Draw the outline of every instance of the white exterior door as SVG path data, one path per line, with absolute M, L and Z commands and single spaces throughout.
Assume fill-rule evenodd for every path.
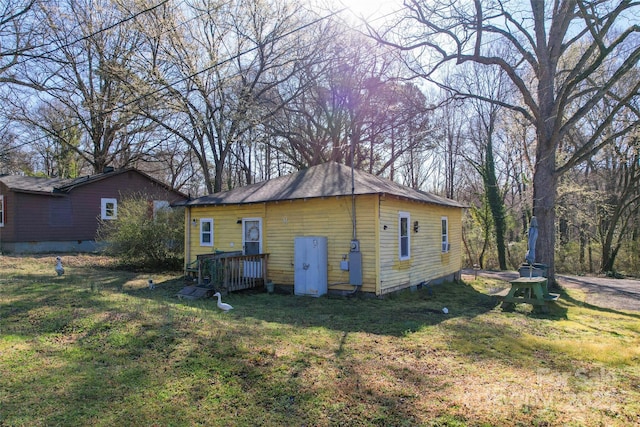
M 243 255 L 257 255 L 262 253 L 262 218 L 245 218 L 242 220 L 243 236 Z M 258 260 L 259 261 L 244 261 L 243 269 L 244 277 L 254 278 L 258 278 L 262 277 L 262 261 Z

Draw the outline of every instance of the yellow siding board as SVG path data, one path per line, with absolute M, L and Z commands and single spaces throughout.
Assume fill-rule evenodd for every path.
M 242 250 L 242 226 L 236 222 L 245 217 L 258 217 L 263 219 L 263 252 L 269 253 L 268 270 L 269 279 L 278 284 L 293 285 L 294 269 L 294 238 L 298 236 L 326 236 L 328 243 L 328 280 L 330 289 L 350 290 L 354 288 L 349 283 L 349 272 L 340 270 L 340 263 L 349 253 L 352 236 L 352 221 L 351 216 L 352 202 L 350 197 L 328 197 L 326 198 L 276 202 L 266 204 L 229 206 L 201 207 L 191 207 L 191 219 L 196 218 L 196 226 L 188 226 L 190 239 L 190 261 L 194 260 L 198 254 L 221 250 L 225 251 Z M 356 203 L 357 221 L 357 237 L 360 241 L 363 261 L 363 292 L 375 292 L 377 280 L 377 264 L 376 235 L 372 232 L 376 225 L 375 210 L 378 196 L 359 196 Z M 199 243 L 199 218 L 214 218 L 214 247 L 201 247 Z
M 350 290 L 349 273 L 339 269 L 343 256 L 348 256 L 352 236 L 351 199 L 343 197 L 330 198 L 280 202 L 270 204 L 268 208 L 266 232 L 270 255 L 269 268 L 272 279 L 277 283 L 293 285 L 294 238 L 300 236 L 326 236 L 328 241 L 328 280 L 330 288 Z M 374 197 L 360 198 L 355 206 L 358 216 L 357 226 L 358 234 L 363 252 L 364 290 L 370 292 L 375 291 L 375 237 L 370 235 L 364 235 L 366 229 L 371 230 L 371 208 L 374 204 Z
M 260 218 L 264 216 L 265 208 L 265 204 L 256 204 L 254 205 L 240 205 L 205 207 L 191 207 L 191 224 L 188 225 L 190 240 L 190 257 L 189 262 L 195 260 L 197 255 L 217 251 L 242 251 L 242 225 L 237 223 L 239 219 L 251 217 Z M 200 246 L 200 220 L 204 218 L 212 218 L 214 221 L 214 238 L 213 247 L 207 246 Z
M 357 196 L 356 210 L 357 216 L 357 238 L 360 242 L 363 264 L 363 282 L 362 291 L 380 294 L 458 272 L 461 267 L 461 231 L 462 209 L 445 207 L 375 195 Z M 326 236 L 328 243 L 328 275 L 329 289 L 340 290 L 352 290 L 349 280 L 349 272 L 339 269 L 344 256 L 348 258 L 352 236 L 351 197 L 329 197 L 324 198 L 243 205 L 233 205 L 191 208 L 190 217 L 196 223 L 187 224 L 188 259 L 193 262 L 198 254 L 216 251 L 242 251 L 242 226 L 237 222 L 243 218 L 262 218 L 263 230 L 263 253 L 269 253 L 268 275 L 276 284 L 293 285 L 294 275 L 294 238 L 300 236 Z M 410 260 L 400 261 L 398 251 L 398 215 L 399 211 L 410 212 Z M 200 218 L 214 218 L 214 247 L 201 247 L 199 243 Z M 449 221 L 449 240 L 451 247 L 449 253 L 443 254 L 441 250 L 441 216 L 447 216 Z M 419 221 L 419 232 L 413 232 L 413 221 Z
M 380 206 L 380 270 L 381 292 L 411 285 L 452 274 L 460 270 L 461 266 L 461 209 L 426 204 L 386 197 L 381 199 Z M 398 229 L 399 215 L 401 211 L 410 213 L 410 260 L 399 261 L 399 244 Z M 447 216 L 449 223 L 449 240 L 451 247 L 449 253 L 443 254 L 441 250 L 441 216 Z M 416 220 L 419 224 L 419 229 L 417 233 L 413 231 L 413 225 Z

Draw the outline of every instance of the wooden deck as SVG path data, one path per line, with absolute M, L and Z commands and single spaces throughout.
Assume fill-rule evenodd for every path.
M 267 270 L 268 254 L 244 255 L 240 252 L 228 252 L 224 253 L 215 253 L 198 255 L 195 265 L 187 268 L 186 273 L 197 271 L 197 280 L 198 286 L 207 285 L 213 286 L 215 290 L 223 293 L 260 287 L 265 285 L 267 281 Z

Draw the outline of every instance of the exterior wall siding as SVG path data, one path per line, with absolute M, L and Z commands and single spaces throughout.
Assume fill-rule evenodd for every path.
M 0 244 L 5 241 L 14 241 L 15 229 L 13 222 L 13 218 L 15 217 L 15 211 L 14 207 L 16 198 L 14 193 L 9 191 L 7 187 L 2 183 L 0 183 L 0 195 L 3 195 L 4 211 L 4 226 L 0 226 Z
M 386 196 L 357 196 L 356 209 L 356 237 L 360 242 L 363 264 L 363 282 L 362 291 L 380 295 L 432 280 L 450 276 L 461 270 L 461 231 L 462 209 L 419 203 Z M 262 218 L 263 236 L 263 253 L 269 253 L 268 278 L 280 285 L 294 285 L 294 238 L 300 236 L 326 236 L 328 240 L 328 286 L 330 291 L 349 291 L 354 289 L 349 283 L 349 272 L 340 270 L 340 261 L 349 256 L 352 234 L 351 197 L 329 197 L 316 199 L 273 202 L 249 205 L 201 206 L 191 207 L 186 216 L 188 233 L 186 238 L 187 262 L 194 261 L 198 254 L 220 251 L 242 251 L 242 225 L 237 222 L 245 218 Z M 401 261 L 399 257 L 398 221 L 399 212 L 408 212 L 410 216 L 410 259 Z M 200 218 L 212 218 L 214 222 L 214 247 L 200 247 Z M 442 253 L 441 219 L 444 215 L 448 218 L 450 251 Z M 415 220 L 419 225 L 418 233 L 412 231 Z
M 197 255 L 217 250 L 226 251 L 242 250 L 242 226 L 236 222 L 244 218 L 262 218 L 263 236 L 263 253 L 269 253 L 268 270 L 269 279 L 280 285 L 294 285 L 294 238 L 300 236 L 326 236 L 328 241 L 328 285 L 330 290 L 350 291 L 354 288 L 349 283 L 349 272 L 340 270 L 340 261 L 349 254 L 352 235 L 352 201 L 350 197 L 329 197 L 316 199 L 274 202 L 251 205 L 234 205 L 203 207 L 192 207 L 186 218 L 192 223 L 188 227 L 187 245 L 188 249 L 187 262 L 195 261 Z M 377 196 L 358 196 L 356 204 L 356 227 L 357 237 L 360 242 L 363 261 L 363 282 L 362 291 L 375 293 L 377 285 L 377 249 L 375 232 L 377 221 Z M 201 247 L 199 237 L 199 218 L 214 218 L 214 247 Z
M 86 246 L 83 242 L 94 241 L 100 217 L 102 198 L 115 198 L 119 200 L 131 194 L 148 194 L 155 200 L 165 200 L 172 202 L 184 199 L 179 193 L 171 191 L 132 170 L 122 173 L 115 173 L 111 176 L 76 187 L 69 192 L 58 195 L 44 195 L 9 191 L 4 185 L 0 190 L 3 192 L 8 210 L 4 227 L 0 231 L 0 243 L 9 250 L 20 252 L 36 252 L 47 251 L 56 246 L 55 242 L 66 242 L 59 245 L 61 251 L 68 246 L 79 251 L 89 248 L 95 249 L 95 245 Z M 38 246 L 39 241 L 47 244 Z M 27 244 L 15 244 L 19 242 Z
M 190 208 L 190 219 L 186 219 L 191 223 L 185 224 L 185 228 L 188 232 L 187 240 L 184 247 L 190 249 L 188 256 L 185 257 L 185 262 L 191 262 L 196 260 L 197 255 L 212 253 L 216 251 L 230 252 L 243 250 L 242 245 L 242 224 L 237 222 L 249 217 L 256 218 L 264 218 L 265 212 L 265 204 L 256 204 L 252 205 L 239 205 L 204 207 L 194 207 Z M 212 218 L 214 222 L 213 246 L 200 246 L 200 220 L 204 218 Z M 265 244 L 263 235 L 263 252 L 265 252 Z M 263 232 L 265 226 L 263 221 Z
M 462 209 L 427 204 L 400 200 L 390 197 L 381 197 L 380 204 L 380 290 L 381 294 L 457 273 L 461 268 L 461 231 Z M 410 213 L 409 229 L 410 239 L 410 259 L 401 261 L 399 257 L 399 234 L 398 227 L 399 215 L 401 211 Z M 442 253 L 441 234 L 441 219 L 444 216 L 448 217 L 450 249 L 448 253 Z M 418 221 L 419 228 L 418 232 L 413 232 L 414 221 Z

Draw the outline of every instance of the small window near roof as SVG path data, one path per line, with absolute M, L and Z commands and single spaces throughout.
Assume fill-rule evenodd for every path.
M 444 216 L 441 218 L 442 236 L 442 252 L 445 253 L 449 252 L 450 248 L 450 246 L 448 236 L 448 217 Z
M 154 220 L 156 219 L 158 212 L 167 212 L 171 210 L 171 208 L 169 202 L 164 200 L 154 200 L 153 203 L 153 216 Z
M 117 199 L 113 198 L 101 198 L 101 219 L 106 220 L 113 220 L 117 218 Z
M 204 218 L 200 220 L 200 246 L 213 246 L 213 218 Z
M 410 235 L 409 231 L 410 215 L 408 212 L 399 212 L 399 227 L 398 231 L 399 235 L 399 260 L 406 260 L 410 258 Z

